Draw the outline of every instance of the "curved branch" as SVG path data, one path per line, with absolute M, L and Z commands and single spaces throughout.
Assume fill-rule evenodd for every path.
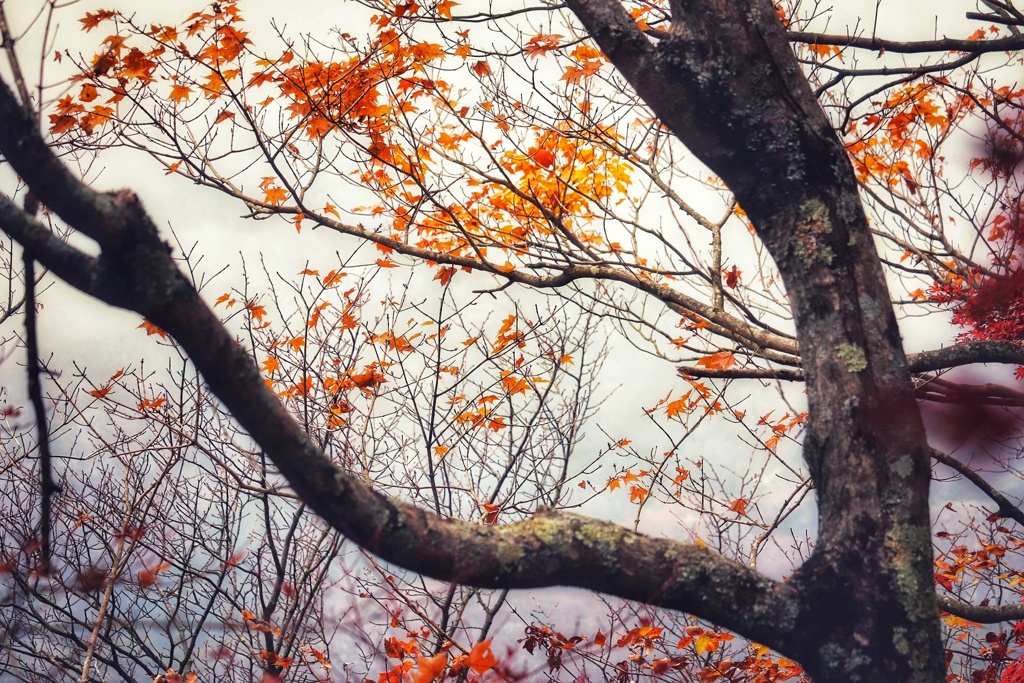
M 317 447 L 264 382 L 251 356 L 234 338 L 175 265 L 152 220 L 130 190 L 108 195 L 96 194 L 66 171 L 18 110 L 11 113 L 12 94 L 0 80 L 1 151 L 41 201 L 102 246 L 100 259 L 82 258 L 83 274 L 51 254 L 63 255 L 57 239 L 27 214 L 12 215 L 10 202 L 0 204 L 0 226 L 19 242 L 24 238 L 34 257 L 77 287 L 110 304 L 138 312 L 172 335 L 185 349 L 211 389 L 270 458 L 298 495 L 332 527 L 379 557 L 422 575 L 482 587 L 533 587 L 565 585 L 596 590 L 627 599 L 694 613 L 786 654 L 798 652 L 798 588 L 766 578 L 742 564 L 725 559 L 706 548 L 642 535 L 610 523 L 542 510 L 531 519 L 503 526 L 489 526 L 447 519 L 376 492 L 356 476 L 338 469 Z M 57 180 L 44 183 L 34 168 L 49 168 Z
M 996 516 L 1012 519 L 1020 524 L 1024 525 L 1024 512 L 998 491 L 974 470 L 946 453 L 933 449 L 931 455 L 934 460 L 952 469 L 972 483 L 997 505 Z
M 957 344 L 939 349 L 907 355 L 910 372 L 917 373 L 946 369 L 976 363 L 1003 363 L 1024 365 L 1024 346 L 1010 342 L 1000 341 L 977 341 Z

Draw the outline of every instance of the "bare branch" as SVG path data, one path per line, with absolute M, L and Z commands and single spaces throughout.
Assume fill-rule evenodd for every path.
M 1024 48 L 1024 36 L 1018 36 L 982 41 L 946 38 L 928 41 L 897 41 L 874 37 L 860 37 L 808 32 L 789 32 L 786 37 L 792 42 L 816 45 L 833 45 L 841 47 L 851 47 L 883 52 L 905 53 L 960 52 L 975 54 L 1012 51 Z
M 1024 619 L 1024 604 L 994 605 L 978 606 L 953 599 L 947 596 L 939 595 L 938 600 L 940 608 L 946 612 L 974 622 L 989 624 Z
M 700 615 L 786 653 L 798 644 L 792 640 L 796 587 L 774 581 L 705 548 L 633 533 L 616 525 L 567 514 L 541 512 L 530 520 L 497 527 L 446 519 L 375 492 L 358 477 L 338 469 L 311 441 L 263 380 L 250 354 L 240 346 L 177 268 L 150 218 L 132 192 L 101 195 L 90 190 L 67 172 L 15 107 L 14 115 L 22 119 L 0 132 L 0 150 L 44 202 L 77 228 L 82 215 L 82 231 L 97 240 L 104 251 L 96 263 L 82 261 L 83 272 L 70 272 L 66 261 L 50 262 L 56 246 L 42 234 L 46 229 L 26 215 L 0 211 L 0 223 L 16 240 L 24 235 L 38 260 L 72 284 L 108 303 L 139 312 L 173 336 L 187 352 L 212 390 L 268 455 L 301 498 L 336 530 L 386 560 L 426 576 L 483 587 L 577 586 Z M 5 83 L 0 88 L 0 114 L 12 112 L 13 97 Z M 57 176 L 55 182 L 44 183 L 34 168 L 47 168 Z
M 981 476 L 978 472 L 947 454 L 937 450 L 932 449 L 932 458 L 955 471 L 973 484 L 993 501 L 997 504 L 996 516 L 1012 519 L 1020 524 L 1024 525 L 1024 512 L 998 491 Z

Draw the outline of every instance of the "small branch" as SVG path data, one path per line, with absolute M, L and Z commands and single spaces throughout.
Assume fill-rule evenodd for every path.
M 907 54 L 956 51 L 974 54 L 995 52 L 1014 51 L 1024 48 L 1024 36 L 1018 36 L 982 41 L 946 38 L 928 41 L 896 41 L 873 37 L 871 38 L 807 32 L 791 32 L 787 34 L 789 42 L 817 45 L 830 45 L 866 49 L 881 52 L 903 53 Z
M 15 48 L 15 42 L 11 33 L 2 0 L 0 0 L 0 36 L 15 83 L 16 88 L 22 101 L 21 103 L 24 110 L 30 114 L 34 115 L 31 99 Z
M 720 379 L 752 379 L 794 381 L 804 381 L 803 371 L 799 369 L 763 368 L 750 368 L 718 370 L 695 366 L 680 366 L 676 369 L 679 375 L 699 378 Z
M 26 367 L 28 379 L 28 391 L 35 415 L 39 453 L 41 503 L 40 510 L 40 572 L 48 575 L 50 571 L 52 552 L 51 543 L 52 533 L 51 518 L 52 496 L 60 491 L 54 480 L 45 406 L 43 401 L 40 381 L 41 369 L 39 358 L 38 338 L 36 320 L 35 268 L 33 258 L 25 251 L 24 258 L 25 295 Z
M 1019 26 L 1024 25 L 1024 19 L 1012 17 L 1006 17 L 995 15 L 973 12 L 969 12 L 965 14 L 967 19 L 982 21 L 988 21 L 1009 26 Z
M 996 514 L 1001 517 L 1011 519 L 1024 526 L 1024 512 L 998 491 L 974 470 L 951 456 L 933 448 L 930 455 L 934 460 L 952 469 L 972 483 L 993 501 L 997 506 Z
M 124 516 L 121 526 L 121 532 L 118 536 L 118 543 L 110 570 L 108 572 L 105 588 L 101 598 L 92 630 L 89 637 L 78 683 L 87 683 L 91 680 L 90 673 L 92 662 L 99 639 L 100 631 L 106 618 L 107 611 L 111 601 L 116 580 L 122 569 L 121 563 L 124 557 L 127 535 L 126 531 L 130 518 L 130 512 Z
M 977 606 L 941 595 L 937 596 L 940 609 L 950 614 L 972 621 L 985 624 L 989 624 L 1024 619 L 1024 604 Z

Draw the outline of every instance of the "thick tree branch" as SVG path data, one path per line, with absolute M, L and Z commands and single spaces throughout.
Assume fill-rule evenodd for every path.
M 138 312 L 172 335 L 187 352 L 216 396 L 264 450 L 299 496 L 336 530 L 387 561 L 427 576 L 483 587 L 575 586 L 697 614 L 785 653 L 794 651 L 793 635 L 798 617 L 794 586 L 774 581 L 701 547 L 636 534 L 616 525 L 567 514 L 540 512 L 531 519 L 503 526 L 489 526 L 447 519 L 377 493 L 352 474 L 339 470 L 315 445 L 264 382 L 250 354 L 238 344 L 176 266 L 149 216 L 131 192 L 99 195 L 66 172 L 39 136 L 17 119 L 0 131 L 0 149 L 41 201 L 102 245 L 102 256 L 92 260 L 59 243 L 42 225 L 7 202 L 0 203 L 0 225 L 38 260 L 73 285 L 105 302 Z M 22 116 L 11 108 L 13 98 L 6 84 L 0 83 L 0 116 Z
M 1024 619 L 1024 604 L 991 605 L 979 606 L 953 599 L 947 596 L 939 595 L 938 600 L 940 608 L 946 612 L 974 622 L 989 624 Z
M 800 586 L 805 608 L 840 647 L 809 648 L 800 660 L 813 678 L 841 680 L 877 678 L 882 669 L 858 660 L 867 641 L 890 653 L 875 656 L 890 663 L 888 679 L 936 681 L 944 668 L 932 580 L 928 506 L 930 463 L 923 426 L 884 275 L 863 208 L 851 161 L 805 79 L 770 0 L 671 0 L 671 31 L 655 47 L 618 0 L 568 0 L 568 4 L 607 56 L 661 121 L 730 188 L 777 265 L 787 291 L 800 344 L 800 360 L 807 390 L 809 415 L 803 453 L 817 493 L 820 535 L 812 556 L 789 581 Z M 858 611 L 846 623 L 861 622 L 840 635 L 831 630 L 840 622 L 834 611 L 840 603 Z M 900 647 L 918 650 L 917 664 L 909 668 Z M 892 645 L 912 633 L 916 645 Z
M 1024 365 L 1024 346 L 1005 341 L 977 341 L 957 344 L 942 348 L 908 355 L 908 364 L 911 372 L 919 373 L 951 368 L 976 363 L 1004 363 Z

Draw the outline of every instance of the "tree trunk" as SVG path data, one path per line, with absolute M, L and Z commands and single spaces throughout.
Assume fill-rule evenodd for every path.
M 570 0 L 570 5 L 606 53 L 665 124 L 730 187 L 776 261 L 785 284 L 796 323 L 808 395 L 809 417 L 804 453 L 817 493 L 820 535 L 812 558 L 790 578 L 800 598 L 794 610 L 797 658 L 817 683 L 860 681 L 943 681 L 945 670 L 933 584 L 928 493 L 930 478 L 929 453 L 890 299 L 847 154 L 801 72 L 770 0 L 674 1 L 672 30 L 655 47 L 615 0 Z

